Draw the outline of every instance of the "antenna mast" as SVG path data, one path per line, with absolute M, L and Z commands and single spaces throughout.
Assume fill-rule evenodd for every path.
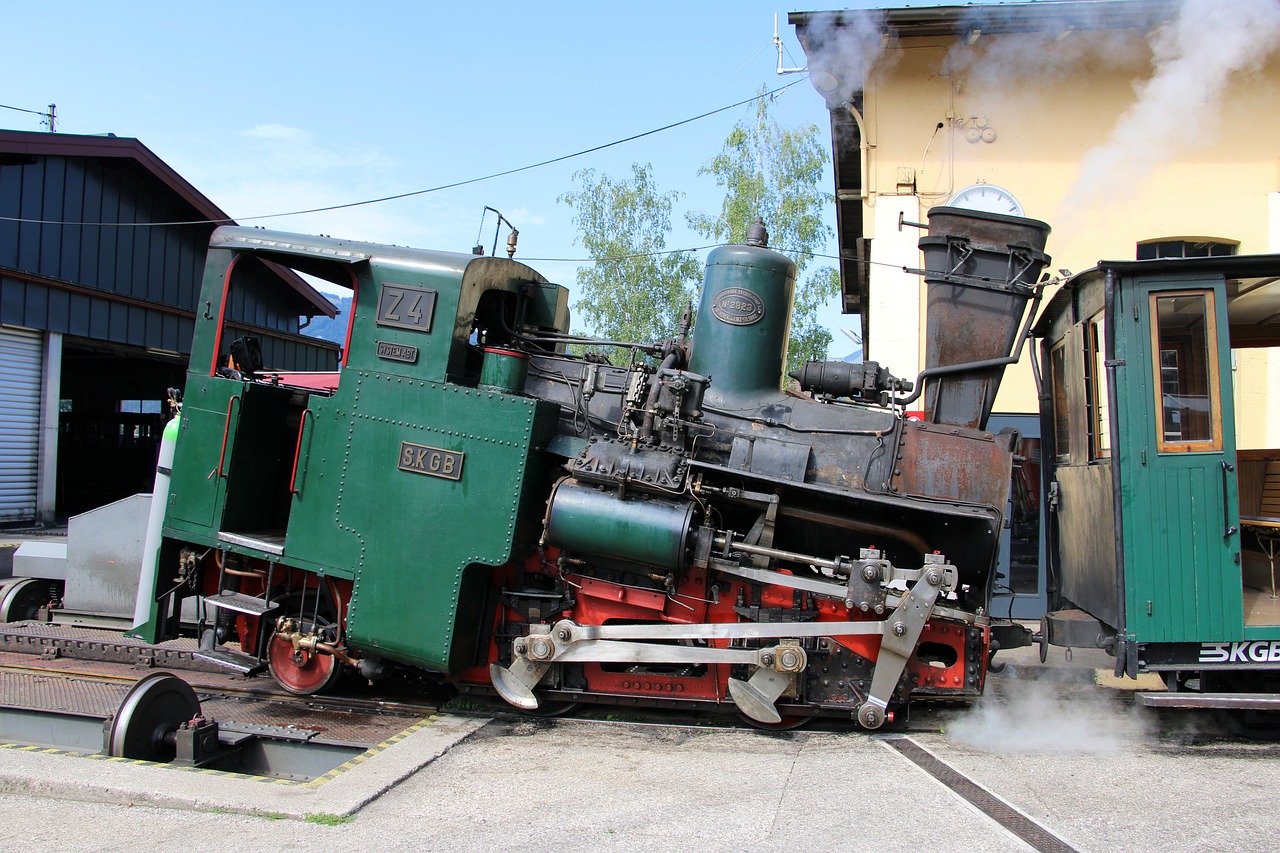
M 802 73 L 808 71 L 807 67 L 784 67 L 784 47 L 779 34 L 778 15 L 775 11 L 774 16 L 774 33 L 772 41 L 777 51 L 778 59 L 778 63 L 776 73 L 780 75 L 794 73 Z

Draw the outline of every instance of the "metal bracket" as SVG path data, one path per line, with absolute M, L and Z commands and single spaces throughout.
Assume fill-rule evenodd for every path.
M 890 617 L 883 624 L 883 635 L 867 699 L 857 710 L 857 720 L 867 729 L 878 729 L 886 720 L 885 709 L 919 640 L 925 624 L 932 613 L 943 582 L 944 574 L 938 567 L 925 572 L 922 579 L 906 595 Z
M 884 585 L 893 577 L 894 568 L 888 560 L 882 559 L 882 552 L 876 549 L 865 549 L 860 549 L 858 561 L 849 563 L 845 605 L 850 609 L 858 609 L 865 613 L 873 611 L 878 615 L 884 614 L 886 605 L 886 590 Z

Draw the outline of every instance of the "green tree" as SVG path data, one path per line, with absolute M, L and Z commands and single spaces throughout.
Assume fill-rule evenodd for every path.
M 832 335 L 818 323 L 818 309 L 839 291 L 839 274 L 831 265 L 806 272 L 813 254 L 824 249 L 833 231 L 822 222 L 823 209 L 832 202 L 832 195 L 818 188 L 830 156 L 815 124 L 789 130 L 781 128 L 769 114 L 769 101 L 762 86 L 754 117 L 735 124 L 720 153 L 698 171 L 699 176 L 711 174 L 726 193 L 719 215 L 688 214 L 688 225 L 700 234 L 722 242 L 744 242 L 748 225 L 760 216 L 769 230 L 771 247 L 792 257 L 797 266 L 797 287 L 788 348 L 787 371 L 795 369 L 807 361 L 826 359 Z
M 579 301 L 573 307 L 594 335 L 608 339 L 643 343 L 656 342 L 673 335 L 701 277 L 701 263 L 689 252 L 666 252 L 666 239 L 671 227 L 671 210 L 682 194 L 675 191 L 661 193 L 651 175 L 652 164 L 633 164 L 631 179 L 618 181 L 588 168 L 572 176 L 580 188 L 561 195 L 558 200 L 572 207 L 577 239 L 596 263 L 578 270 Z M 614 351 L 609 358 L 625 363 L 627 354 Z

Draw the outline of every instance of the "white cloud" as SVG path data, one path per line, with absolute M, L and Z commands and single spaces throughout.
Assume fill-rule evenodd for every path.
M 309 132 L 302 129 L 279 124 L 269 123 L 267 124 L 260 124 L 246 130 L 241 131 L 239 135 L 255 138 L 286 141 L 298 143 L 308 143 L 311 137 Z

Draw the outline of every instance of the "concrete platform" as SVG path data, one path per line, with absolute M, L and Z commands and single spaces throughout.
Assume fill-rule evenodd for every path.
M 708 851 L 826 849 L 1026 850 L 1025 843 L 889 746 L 889 735 L 848 730 L 774 733 L 718 728 L 598 721 L 472 717 L 442 713 L 315 783 L 295 783 L 31 749 L 0 749 L 0 833 L 59 850 L 127 850 L 216 837 L 220 849 L 477 850 L 548 847 L 564 851 L 698 849 Z M 1044 664 L 1035 648 L 1000 653 L 1009 666 L 989 679 L 988 694 L 975 707 L 939 710 L 933 730 L 911 731 L 911 740 L 1074 849 L 1190 849 L 1271 850 L 1275 820 L 1267 793 L 1280 785 L 1280 747 L 1248 744 L 1164 729 L 1160 717 L 1134 704 L 1132 690 L 1098 686 L 1112 662 L 1102 651 L 1051 649 Z M 1230 820 L 1206 820 L 1205 803 L 1230 805 Z
M 769 733 L 598 722 L 508 719 L 466 721 L 450 745 L 413 735 L 391 749 L 413 753 L 379 769 L 360 792 L 282 786 L 169 770 L 0 751 L 0 832 L 36 849 L 133 851 L 143 847 L 216 842 L 219 850 L 470 850 L 552 849 L 563 852 L 608 850 L 793 851 L 798 849 L 975 851 L 1028 850 L 1028 846 L 899 754 L 882 735 L 812 732 Z M 1280 783 L 1276 748 L 1221 744 L 1194 746 L 1155 733 L 1134 731 L 1099 751 L 1084 744 L 1048 752 L 986 748 L 962 742 L 947 733 L 910 735 L 913 741 L 1064 842 L 1056 849 L 1158 851 L 1173 849 L 1268 851 L 1274 849 L 1275 820 L 1271 794 Z M 54 773 L 87 777 L 48 787 L 31 784 Z M 385 791 L 359 809 L 360 800 L 379 789 Z M 1047 720 L 1030 719 L 1022 724 L 1042 728 Z M 302 820 L 263 819 L 288 815 Z

